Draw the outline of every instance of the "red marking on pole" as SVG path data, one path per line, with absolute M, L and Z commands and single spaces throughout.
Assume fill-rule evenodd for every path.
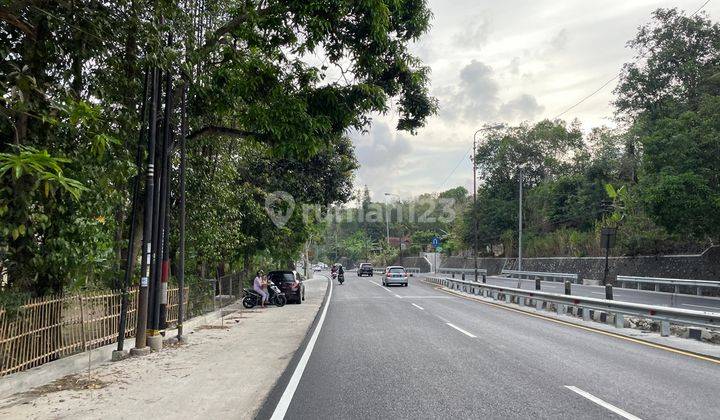
M 162 271 L 161 282 L 167 283 L 169 276 L 169 260 L 165 260 L 163 261 L 162 262 Z

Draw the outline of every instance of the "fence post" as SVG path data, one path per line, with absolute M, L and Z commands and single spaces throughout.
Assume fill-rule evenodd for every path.
M 571 295 L 571 282 L 568 280 L 565 281 L 564 290 L 564 294 L 567 295 Z
M 538 278 L 536 278 L 535 281 L 535 290 L 541 290 L 541 280 Z

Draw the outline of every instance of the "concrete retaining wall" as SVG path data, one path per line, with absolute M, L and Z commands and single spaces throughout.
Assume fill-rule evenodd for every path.
M 669 255 L 622 257 L 609 257 L 609 280 L 614 280 L 617 275 L 633 275 L 638 276 L 680 278 L 707 280 L 720 280 L 720 246 L 709 247 L 703 254 L 689 255 Z M 604 257 L 548 257 L 544 258 L 523 258 L 523 270 L 532 271 L 577 273 L 581 278 L 599 280 L 603 278 L 604 262 Z M 510 269 L 517 269 L 516 258 L 478 258 L 478 267 L 487 269 L 489 274 L 498 274 L 503 268 Z M 473 268 L 473 258 L 455 257 L 449 257 L 444 260 L 441 266 L 452 268 Z
M 425 258 L 415 256 L 417 257 L 403 257 L 402 264 L 398 258 L 393 264 L 396 265 L 402 265 L 407 268 L 419 268 L 421 272 L 426 273 L 432 271 L 430 266 Z

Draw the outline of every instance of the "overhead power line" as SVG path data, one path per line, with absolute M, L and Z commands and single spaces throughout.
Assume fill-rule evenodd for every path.
M 554 117 L 553 119 L 557 119 L 573 109 L 580 105 L 600 92 L 606 87 L 613 82 L 619 78 L 619 74 L 618 74 L 608 80 L 604 83 L 598 88 L 588 95 L 584 97 Z M 695 16 L 706 7 L 710 0 L 706 0 L 701 6 L 692 13 L 690 17 L 694 17 Z M 645 57 L 649 51 L 647 51 L 641 55 L 636 58 L 632 63 L 635 64 Z

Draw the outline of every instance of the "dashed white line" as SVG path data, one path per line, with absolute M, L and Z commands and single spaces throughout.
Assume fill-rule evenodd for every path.
M 566 385 L 565 387 L 570 390 L 587 399 L 593 402 L 626 419 L 633 420 L 641 420 L 640 418 L 625 411 L 591 394 L 576 387 Z
M 316 342 L 324 322 L 332 295 L 333 288 L 332 281 L 329 281 L 329 287 L 330 287 L 323 311 L 316 327 L 288 383 L 275 409 L 271 418 L 273 420 L 280 420 L 284 418 L 298 386 Z
M 414 303 L 412 303 L 412 305 L 420 310 L 424 310 L 424 308 Z
M 371 283 L 377 286 L 382 288 L 384 290 L 393 295 L 397 298 L 402 299 L 402 296 L 396 294 L 392 292 L 384 286 L 373 281 L 367 280 Z
M 476 338 L 476 336 L 448 322 L 445 324 L 468 336 L 471 338 Z

